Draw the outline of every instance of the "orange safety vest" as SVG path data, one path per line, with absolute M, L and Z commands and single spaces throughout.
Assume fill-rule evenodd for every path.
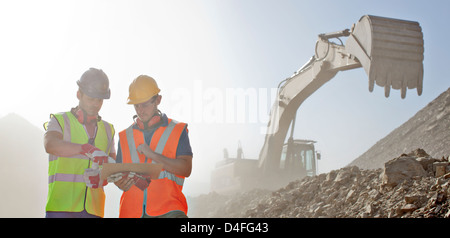
M 145 213 L 149 216 L 158 216 L 176 210 L 183 211 L 186 215 L 188 210 L 186 199 L 182 192 L 183 185 L 185 177 L 181 176 L 162 170 L 158 179 L 152 180 L 148 188 L 143 191 L 135 186 L 133 186 L 121 195 L 119 215 L 120 218 L 139 218 L 143 216 L 145 207 Z M 177 122 L 169 118 L 168 125 L 159 127 L 153 134 L 150 144 L 150 148 L 157 153 L 161 154 L 171 159 L 176 159 L 176 153 L 180 136 L 188 124 Z M 154 163 L 151 158 L 147 158 L 142 154 L 137 153 L 136 148 L 141 144 L 145 143 L 144 135 L 142 131 L 134 129 L 133 125 L 119 133 L 119 137 L 122 155 L 122 163 Z

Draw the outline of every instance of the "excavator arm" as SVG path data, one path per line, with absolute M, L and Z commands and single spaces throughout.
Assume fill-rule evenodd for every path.
M 369 92 L 373 90 L 375 84 L 385 88 L 385 97 L 389 96 L 391 88 L 400 89 L 402 98 L 406 97 L 406 89 L 416 88 L 420 96 L 422 92 L 423 72 L 423 35 L 419 23 L 415 22 L 365 15 L 352 28 L 343 31 L 325 34 L 320 34 L 315 49 L 315 55 L 293 75 L 280 83 L 276 100 L 272 107 L 265 140 L 259 156 L 258 166 L 264 175 L 275 174 L 279 167 L 282 148 L 290 125 L 295 116 L 300 105 L 312 94 L 331 79 L 340 71 L 348 70 L 363 67 L 369 78 Z M 335 43 L 329 40 L 337 38 L 340 42 L 340 37 L 348 37 L 345 45 Z

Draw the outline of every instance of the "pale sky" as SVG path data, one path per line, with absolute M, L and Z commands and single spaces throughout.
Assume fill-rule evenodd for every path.
M 146 74 L 155 78 L 160 86 L 163 99 L 160 109 L 176 120 L 187 122 L 194 156 L 192 176 L 186 180 L 185 193 L 189 195 L 205 191 L 212 167 L 223 157 L 223 148 L 227 148 L 231 156 L 235 156 L 238 142 L 242 144 L 245 157 L 257 159 L 263 143 L 267 119 L 266 110 L 244 117 L 244 123 L 237 118 L 226 119 L 230 110 L 236 113 L 240 110 L 238 105 L 229 105 L 226 90 L 255 90 L 259 99 L 257 107 L 268 110 L 271 105 L 270 90 L 305 64 L 313 54 L 318 34 L 348 29 L 366 14 L 416 21 L 421 25 L 425 40 L 424 84 L 422 96 L 417 96 L 416 90 L 408 90 L 405 100 L 400 98 L 400 92 L 391 90 L 390 98 L 384 98 L 384 89 L 378 87 L 370 94 L 367 76 L 362 68 L 340 73 L 304 102 L 298 109 L 295 138 L 317 140 L 316 148 L 323 154 L 319 165 L 320 173 L 344 167 L 450 87 L 448 64 L 450 29 L 449 1 L 329 1 L 209 0 L 119 1 L 115 0 L 89 1 L 1 0 L 0 5 L 0 101 L 0 117 L 13 112 L 19 114 L 41 129 L 50 113 L 65 111 L 77 105 L 76 82 L 84 71 L 91 67 L 103 69 L 110 79 L 111 99 L 105 100 L 100 115 L 115 126 L 117 133 L 132 123 L 133 107 L 126 104 L 129 83 L 140 74 Z

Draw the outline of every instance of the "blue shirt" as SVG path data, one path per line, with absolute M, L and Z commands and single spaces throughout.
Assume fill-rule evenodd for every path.
M 176 153 L 176 156 L 184 155 L 188 155 L 192 156 L 193 154 L 191 148 L 187 130 L 185 127 L 180 137 Z M 162 113 L 162 123 L 160 126 L 145 130 L 140 129 L 137 125 L 133 125 L 133 129 L 137 129 L 143 132 L 144 136 L 145 143 L 149 146 L 153 135 L 156 130 L 157 129 L 162 126 L 168 126 L 168 119 L 166 115 Z M 122 163 L 122 156 L 120 143 L 120 139 L 119 137 L 118 148 L 118 152 L 116 158 L 116 163 Z

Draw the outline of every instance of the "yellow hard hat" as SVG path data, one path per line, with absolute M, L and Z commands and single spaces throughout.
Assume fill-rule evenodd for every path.
M 154 96 L 158 94 L 160 91 L 156 82 L 152 77 L 145 75 L 141 75 L 134 79 L 133 82 L 130 84 L 129 89 L 129 95 L 128 99 L 127 104 L 139 104 L 145 102 L 149 100 Z

